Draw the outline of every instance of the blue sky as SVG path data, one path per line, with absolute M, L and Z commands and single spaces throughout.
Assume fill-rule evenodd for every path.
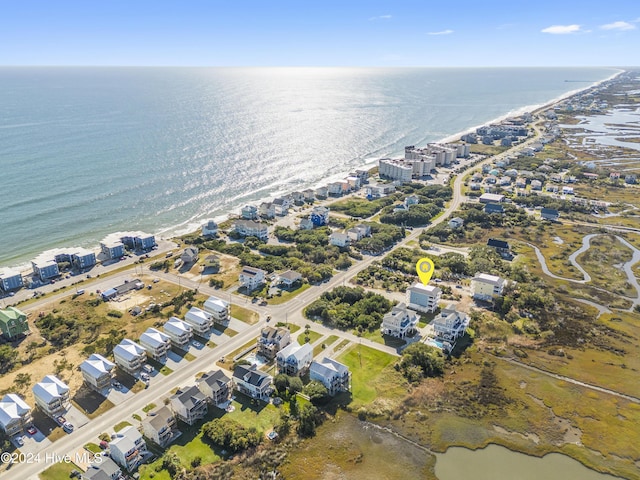
M 352 1 L 315 0 L 285 1 L 204 0 L 163 1 L 131 0 L 67 1 L 0 0 L 0 65 L 182 65 L 205 66 L 587 66 L 640 66 L 640 2 L 636 0 L 594 0 L 473 1 L 438 0 Z

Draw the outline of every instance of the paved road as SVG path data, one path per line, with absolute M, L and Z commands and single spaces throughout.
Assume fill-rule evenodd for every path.
M 169 376 L 166 382 L 157 382 L 149 388 L 138 393 L 121 405 L 106 412 L 71 434 L 64 437 L 40 451 L 42 459 L 55 454 L 61 456 L 75 451 L 88 442 L 95 441 L 98 434 L 108 430 L 118 422 L 152 402 L 169 395 L 170 391 L 177 386 L 193 383 L 195 375 L 199 372 L 209 370 L 217 359 L 232 352 L 256 336 L 265 323 L 266 316 L 270 315 L 275 323 L 279 321 L 293 323 L 302 326 L 308 322 L 303 315 L 304 308 L 323 293 L 341 284 L 345 284 L 352 278 L 381 257 L 375 256 L 365 256 L 363 260 L 357 263 L 344 272 L 339 273 L 327 282 L 319 286 L 313 286 L 285 304 L 255 308 L 259 311 L 261 320 L 256 324 L 238 334 L 223 345 L 218 346 L 190 362 L 186 362 Z M 313 330 L 323 335 L 334 334 L 359 344 L 397 355 L 397 349 L 364 339 L 347 332 L 332 329 L 320 324 L 313 323 Z M 8 478 L 37 480 L 39 473 L 51 465 L 42 461 L 29 464 L 14 465 L 0 476 Z M 453 197 L 445 211 L 426 228 L 430 228 L 445 221 L 458 209 L 464 198 L 462 194 L 463 175 L 459 174 L 453 182 Z M 220 296 L 220 292 L 198 282 L 162 272 L 151 272 L 156 276 L 192 289 L 198 288 L 200 292 L 211 295 Z M 490 157 L 468 168 L 476 168 L 486 163 L 492 162 L 511 154 L 535 141 L 535 136 L 515 147 L 494 157 Z M 115 279 L 132 278 L 132 271 L 128 271 L 89 284 L 91 289 L 104 288 L 107 284 L 112 286 Z M 400 242 L 393 247 L 391 251 L 405 246 L 410 242 L 417 240 L 424 229 L 420 228 L 414 230 Z M 41 304 L 47 303 L 74 293 L 70 291 L 52 296 L 32 304 L 28 307 L 36 308 Z M 235 302 L 241 305 L 247 302 L 245 298 L 229 292 L 224 292 L 231 297 L 235 297 Z M 119 268 L 122 264 L 116 264 L 115 268 Z

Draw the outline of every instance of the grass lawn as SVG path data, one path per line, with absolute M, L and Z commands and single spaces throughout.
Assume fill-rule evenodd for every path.
M 121 421 L 114 426 L 114 431 L 117 432 L 118 432 L 128 426 L 132 426 L 132 424 L 126 421 Z
M 183 358 L 188 361 L 193 361 L 196 357 L 192 354 L 188 352 L 185 354 Z
M 308 343 L 312 344 L 320 338 L 323 336 L 320 333 L 309 330 L 308 335 L 307 335 L 303 332 L 299 334 L 298 339 L 297 339 L 299 344 L 302 345 L 306 342 L 305 337 L 309 336 L 309 341 Z
M 235 398 L 232 404 L 235 408 L 234 412 L 224 413 L 225 418 L 230 418 L 240 423 L 246 427 L 254 427 L 259 431 L 264 433 L 271 429 L 279 418 L 280 412 L 278 408 L 271 404 L 252 399 L 240 393 L 236 393 Z
M 99 445 L 90 442 L 85 445 L 84 444 L 84 448 L 93 453 L 100 454 L 102 451 L 99 446 Z
M 54 464 L 38 475 L 41 480 L 67 480 L 71 477 L 69 475 L 72 470 L 76 470 L 80 471 L 79 467 L 72 463 L 60 462 Z
M 323 350 L 331 345 L 338 339 L 338 335 L 332 335 L 328 337 L 322 342 L 314 347 L 313 354 L 314 357 L 318 355 Z
M 387 335 L 382 335 L 378 329 L 373 331 L 365 331 L 362 337 L 372 341 L 395 348 L 403 346 L 406 342 L 401 339 Z
M 271 298 L 267 300 L 268 304 L 273 305 L 278 305 L 286 302 L 290 300 L 299 294 L 311 287 L 311 284 L 303 284 L 302 286 L 293 291 L 282 290 L 281 294 Z
M 160 368 L 159 372 L 163 375 L 168 375 L 174 371 L 170 368 L 166 366 L 164 366 Z
M 345 347 L 346 345 L 350 343 L 350 340 L 346 339 L 343 339 L 334 349 L 334 351 L 338 351 Z
M 259 314 L 254 311 L 232 304 L 230 311 L 232 317 L 249 324 L 252 325 L 258 322 L 259 318 Z
M 146 413 L 147 413 L 157 407 L 155 403 L 150 403 L 141 410 Z
M 356 345 L 340 356 L 337 360 L 348 366 L 352 374 L 352 392 L 354 403 L 365 404 L 372 402 L 383 392 L 386 397 L 405 394 L 404 381 L 401 375 L 392 368 L 398 357 L 372 348 L 360 345 Z

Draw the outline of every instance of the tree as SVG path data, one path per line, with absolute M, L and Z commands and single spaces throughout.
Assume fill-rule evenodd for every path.
M 5 344 L 6 345 L 0 345 L 0 373 L 5 373 L 11 370 L 18 358 L 18 352 L 14 348 L 9 345 Z
M 289 386 L 289 378 L 287 375 L 283 374 L 279 374 L 274 377 L 274 378 L 273 382 L 276 389 L 279 394 L 284 394 Z
M 14 380 L 14 384 L 19 389 L 17 390 L 22 390 L 31 383 L 31 379 L 32 379 L 31 375 L 26 373 L 18 373 L 15 378 Z
M 298 377 L 289 377 L 289 387 L 288 385 L 289 393 L 292 394 L 292 395 L 301 391 L 302 391 L 304 386 L 302 380 Z
M 444 360 L 441 351 L 435 348 L 422 343 L 413 343 L 406 348 L 402 354 L 402 358 L 400 362 L 400 369 L 407 378 L 412 377 L 411 381 L 415 381 L 416 371 L 410 367 L 420 367 L 423 377 L 430 377 L 443 375 L 444 369 Z
M 308 396 L 311 402 L 315 404 L 320 404 L 325 403 L 328 397 L 328 391 L 326 387 L 320 382 L 315 380 L 311 380 L 303 389 L 303 393 Z
M 299 418 L 299 422 L 297 432 L 302 436 L 314 436 L 316 428 L 320 423 L 319 413 L 316 407 L 311 404 L 305 404 L 300 410 Z

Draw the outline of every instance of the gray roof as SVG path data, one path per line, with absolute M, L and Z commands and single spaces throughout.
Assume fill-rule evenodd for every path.
M 271 378 L 268 374 L 246 366 L 237 366 L 234 370 L 233 377 L 255 386 L 263 386 L 266 382 L 268 385 L 271 381 Z
M 176 399 L 190 410 L 191 409 L 201 402 L 206 401 L 205 395 L 195 386 L 191 386 L 185 389 L 179 389 L 176 394 L 172 396 L 172 399 Z
M 199 380 L 199 382 L 204 382 L 214 391 L 221 390 L 224 386 L 228 385 L 231 380 L 224 374 L 222 370 L 217 370 L 205 373 Z
M 122 469 L 110 458 L 102 455 L 100 464 L 91 464 L 86 472 L 82 474 L 83 478 L 89 480 L 111 480 L 116 473 L 120 474 Z
M 172 412 L 168 406 L 164 406 L 149 413 L 147 417 L 144 421 L 152 426 L 155 430 L 159 430 L 167 425 L 169 419 L 174 416 Z

